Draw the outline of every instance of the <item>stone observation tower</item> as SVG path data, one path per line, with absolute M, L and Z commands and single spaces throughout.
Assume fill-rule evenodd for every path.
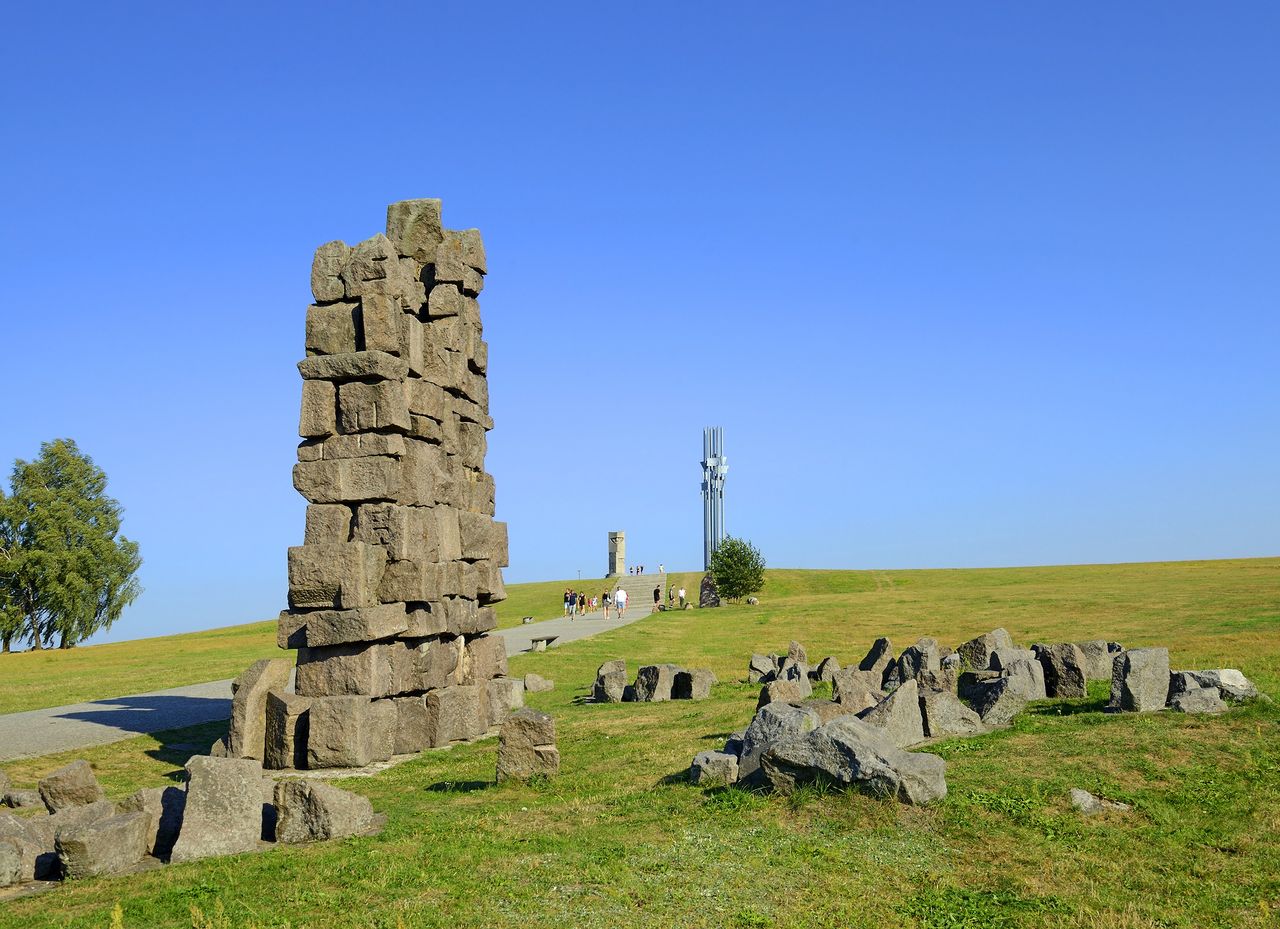
M 482 736 L 524 702 L 522 683 L 508 678 L 504 639 L 487 634 L 497 626 L 493 604 L 506 598 L 500 569 L 508 563 L 506 525 L 495 521 L 494 479 L 484 471 L 488 414 L 487 355 L 477 299 L 488 267 L 479 231 L 443 229 L 440 200 L 410 200 L 388 206 L 386 231 L 353 247 L 333 241 L 317 249 L 310 279 L 315 302 L 307 311 L 298 462 L 293 471 L 293 485 L 308 502 L 303 545 L 288 550 L 288 608 L 278 619 L 278 644 L 297 651 L 296 695 L 273 689 L 266 702 L 265 762 L 274 768 L 359 766 L 400 754 Z
M 704 430 L 704 451 L 701 463 L 703 479 L 701 486 L 703 501 L 704 529 L 704 570 L 710 570 L 712 556 L 719 547 L 724 537 L 724 484 L 728 469 L 727 459 L 723 449 L 723 431 L 721 427 L 709 427 Z
M 626 569 L 625 564 L 626 560 L 625 549 L 625 531 L 610 531 L 608 535 L 608 568 L 606 576 L 619 576 L 625 573 Z

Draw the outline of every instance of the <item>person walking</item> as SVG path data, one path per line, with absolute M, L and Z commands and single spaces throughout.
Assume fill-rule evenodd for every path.
M 586 610 L 586 598 L 584 593 L 578 592 L 578 609 L 579 615 L 585 616 Z
M 658 567 L 658 570 L 660 574 L 664 574 L 665 572 L 664 564 L 660 563 Z
M 601 600 L 604 612 L 604 618 L 608 620 L 610 611 L 611 601 L 610 597 L 607 591 L 602 594 Z
M 566 588 L 564 592 L 564 616 L 567 617 L 570 615 L 570 606 L 571 592 L 569 588 Z
M 615 594 L 615 601 L 617 618 L 622 619 L 625 613 L 628 597 L 626 589 L 619 586 Z
M 658 611 L 661 603 L 661 585 L 656 585 L 653 590 L 653 611 Z
M 686 590 L 683 586 L 678 589 L 678 597 L 680 608 L 683 609 L 686 603 Z

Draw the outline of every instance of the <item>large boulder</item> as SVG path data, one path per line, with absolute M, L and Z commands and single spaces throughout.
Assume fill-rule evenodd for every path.
M 945 762 L 936 755 L 905 752 L 892 744 L 883 733 L 856 718 L 842 717 L 803 736 L 775 743 L 763 754 L 762 763 L 765 781 L 776 789 L 785 791 L 810 782 L 828 783 L 851 787 L 876 796 L 890 797 L 909 804 L 924 804 L 946 797 Z
M 1081 649 L 1073 643 L 1058 643 L 1054 644 L 1036 646 L 1034 652 L 1042 668 L 1047 698 L 1077 698 L 1086 697 L 1087 661 Z
M 1111 712 L 1153 712 L 1163 709 L 1167 702 L 1171 678 L 1167 648 L 1137 648 L 1118 654 L 1113 661 L 1110 701 L 1107 708 Z
M 695 756 L 691 765 L 689 775 L 691 782 L 700 786 L 720 786 L 735 783 L 738 778 L 739 759 L 737 755 L 724 752 L 704 751 Z
M 150 823 L 149 815 L 143 811 L 125 812 L 91 824 L 60 829 L 56 837 L 56 849 L 64 879 L 73 880 L 123 872 L 133 867 L 146 855 Z
M 1215 669 L 1183 672 L 1190 675 L 1201 687 L 1212 687 L 1217 689 L 1222 699 L 1234 702 L 1240 702 L 1257 698 L 1261 695 L 1256 685 L 1237 669 Z
M 869 651 L 859 663 L 858 670 L 875 672 L 882 679 L 886 670 L 893 661 L 892 644 L 889 638 L 882 637 L 875 640 Z
M 880 686 L 883 672 L 878 670 L 842 669 L 833 676 L 833 700 L 845 707 L 848 712 L 857 712 L 875 705 L 883 696 Z
M 554 719 L 550 715 L 528 708 L 513 713 L 501 727 L 499 742 L 496 779 L 500 783 L 513 779 L 524 780 L 537 775 L 552 776 L 559 772 L 560 758 L 556 743 Z
M 484 735 L 489 729 L 488 690 L 480 685 L 454 685 L 428 692 L 425 697 L 429 743 L 432 747 L 442 747 L 454 742 L 474 740 Z
M 939 645 L 936 639 L 929 637 L 922 637 L 912 646 L 904 650 L 898 660 L 900 681 L 914 679 L 924 672 L 935 672 L 939 670 L 941 658 Z
M 554 682 L 535 673 L 527 673 L 524 677 L 524 688 L 525 692 L 530 693 L 545 692 L 554 689 Z
M 964 667 L 970 670 L 990 670 L 990 656 L 996 650 L 1002 648 L 1012 648 L 1014 644 L 1010 635 L 1004 628 L 998 628 L 973 639 L 957 647 L 956 652 L 960 655 Z
M 1020 694 L 1028 700 L 1042 700 L 1047 698 L 1047 694 L 1043 669 L 1040 662 L 1033 658 L 1029 659 L 1022 659 L 1014 661 L 1001 670 L 1002 676 L 1011 682 L 1011 686 L 1015 688 Z
M 1191 714 L 1208 714 L 1224 712 L 1228 707 L 1222 699 L 1217 688 L 1211 687 L 1199 687 L 1183 691 L 1170 697 L 1169 706 L 1174 711 Z
M 1007 725 L 1026 705 L 1030 700 L 1016 678 L 1002 677 L 997 679 L 981 681 L 971 693 L 970 702 L 985 726 Z
M 748 683 L 766 683 L 776 676 L 777 664 L 772 656 L 764 655 L 756 653 L 751 656 L 748 667 Z
M 954 693 L 946 691 L 921 691 L 919 702 L 923 726 L 925 735 L 930 738 L 973 735 L 982 732 L 985 728 L 979 715 L 961 702 Z
M 804 700 L 812 694 L 812 688 L 807 681 L 777 679 L 765 684 L 762 688 L 756 707 L 757 711 L 763 707 L 775 702 L 790 703 L 798 703 Z
M 907 680 L 873 707 L 863 712 L 860 717 L 863 722 L 872 727 L 881 730 L 894 745 L 900 748 L 919 743 L 924 740 L 925 736 L 920 706 L 918 686 L 913 677 Z
M 711 688 L 716 681 L 714 673 L 708 669 L 696 669 L 686 670 L 682 669 L 675 674 L 672 690 L 672 699 L 691 699 L 696 700 L 705 699 L 710 696 Z
M 269 691 L 266 701 L 266 735 L 264 749 L 264 767 L 272 769 L 305 768 L 307 764 L 307 739 L 309 724 L 309 711 L 312 699 L 281 691 Z
M 524 706 L 525 682 L 521 678 L 499 677 L 488 681 L 485 686 L 487 690 L 488 724 L 490 729 L 500 726 L 510 714 Z
M 177 862 L 249 851 L 257 848 L 263 832 L 264 806 L 263 797 L 264 779 L 262 765 L 254 759 L 215 758 L 197 755 L 187 762 L 187 791 L 182 823 L 170 860 Z
M 781 660 L 776 678 L 786 680 L 809 680 L 809 666 L 805 663 L 796 659 L 786 657 Z
M 375 701 L 363 696 L 312 697 L 308 713 L 308 726 L 306 742 L 307 767 L 313 769 L 336 767 L 358 767 L 390 758 L 394 752 L 396 712 L 394 701 L 386 700 Z
M 187 792 L 175 786 L 140 789 L 118 805 L 120 813 L 141 812 L 147 816 L 146 853 L 162 860 L 168 860 L 181 828 Z
M 38 808 L 43 807 L 43 801 L 38 790 L 10 788 L 5 793 L 2 799 L 3 805 L 12 808 Z
M 636 702 L 660 702 L 672 699 L 672 690 L 677 672 L 683 670 L 678 666 L 670 663 L 644 666 L 639 669 L 634 686 Z
M 807 664 L 807 653 L 802 644 L 797 641 L 793 640 L 789 643 L 788 649 L 787 658 L 802 664 Z
M 759 783 L 760 758 L 770 746 L 777 742 L 803 735 L 816 729 L 820 724 L 819 716 L 810 709 L 780 702 L 769 704 L 758 710 L 742 739 L 742 749 L 739 758 L 739 780 L 751 784 Z
M 1000 647 L 991 652 L 988 659 L 990 669 L 997 670 L 1006 670 L 1016 662 L 1037 660 L 1034 650 L 1014 647 Z
M 0 837 L 10 838 L 18 844 L 22 853 L 22 880 L 54 880 L 60 876 L 61 868 L 56 850 L 56 838 L 61 831 L 88 825 L 113 817 L 117 812 L 115 805 L 104 799 L 89 804 L 69 807 L 55 814 L 26 817 L 18 817 L 7 814 L 0 816 Z
M 832 682 L 836 673 L 842 670 L 836 657 L 829 656 L 823 658 L 815 668 L 811 669 L 809 673 L 812 680 L 827 682 Z
M 103 799 L 104 794 L 88 762 L 84 760 L 76 760 L 56 770 L 39 781 L 38 786 L 41 799 L 52 814 L 69 807 L 86 805 Z
M 288 685 L 292 663 L 287 659 L 261 659 L 254 663 L 232 683 L 232 710 L 228 736 L 228 753 L 230 757 L 264 760 L 266 739 L 268 694 L 272 691 L 283 692 Z
M 606 662 L 599 667 L 593 689 L 592 698 L 595 703 L 615 703 L 622 702 L 627 685 L 625 660 L 619 659 Z
M 914 678 L 922 694 L 927 691 L 934 692 L 946 692 L 956 694 L 958 686 L 958 673 L 955 667 L 944 667 L 934 671 L 922 671 Z
M 364 832 L 373 823 L 373 809 L 369 799 L 319 781 L 288 779 L 275 783 L 274 801 L 277 812 L 276 841 L 288 844 L 344 837 Z
M 16 839 L 0 836 L 0 889 L 17 883 L 22 880 L 23 860 L 23 853 L 21 843 Z
M 1074 643 L 1080 650 L 1085 660 L 1085 675 L 1087 680 L 1110 680 L 1113 657 L 1108 648 L 1108 643 L 1104 640 L 1090 640 Z

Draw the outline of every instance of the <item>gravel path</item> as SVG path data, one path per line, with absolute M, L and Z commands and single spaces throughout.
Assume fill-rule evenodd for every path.
M 110 743 L 144 734 L 230 718 L 231 680 L 227 679 L 148 693 L 4 715 L 0 715 L 0 762 Z M 650 615 L 647 604 L 630 606 L 624 619 L 604 619 L 600 611 L 572 620 L 559 618 L 497 631 L 506 639 L 509 655 L 529 650 L 533 636 L 557 635 L 556 646 L 626 625 Z

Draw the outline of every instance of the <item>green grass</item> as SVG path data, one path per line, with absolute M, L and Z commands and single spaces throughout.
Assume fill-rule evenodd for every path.
M 1103 637 L 1133 645 L 1168 644 L 1174 667 L 1238 666 L 1268 691 L 1280 696 L 1280 559 L 976 571 L 862 572 L 772 571 L 760 606 L 656 615 L 614 632 L 511 661 L 513 674 L 534 670 L 557 681 L 556 690 L 529 699 L 557 717 L 563 776 L 539 784 L 493 786 L 493 740 L 424 755 L 372 778 L 345 781 L 389 817 L 380 836 L 174 866 L 131 877 L 95 880 L 0 905 L 0 927 L 107 926 L 118 902 L 125 927 L 192 925 L 192 907 L 230 927 L 588 927 L 649 926 L 1029 927 L 1275 929 L 1280 908 L 1280 709 L 1262 703 L 1211 719 L 1162 714 L 1112 716 L 1100 712 L 1105 685 L 1095 682 L 1087 699 L 1033 705 L 1009 730 L 934 746 L 947 760 L 948 799 L 924 810 L 816 788 L 785 797 L 695 788 L 682 778 L 691 757 L 749 722 L 758 689 L 741 683 L 751 651 L 774 651 L 799 638 L 814 659 L 828 653 L 855 662 L 877 635 L 889 634 L 899 649 L 925 633 L 952 644 L 1001 624 L 1020 642 Z M 73 756 L 91 759 L 111 797 L 174 779 L 183 756 L 217 736 L 218 726 L 206 726 L 5 766 L 20 787 Z M 581 703 L 599 662 L 616 656 L 639 662 L 671 661 L 712 667 L 722 680 L 708 701 L 596 706 Z M 1075 785 L 1134 805 L 1133 813 L 1085 819 L 1072 812 L 1066 794 Z

